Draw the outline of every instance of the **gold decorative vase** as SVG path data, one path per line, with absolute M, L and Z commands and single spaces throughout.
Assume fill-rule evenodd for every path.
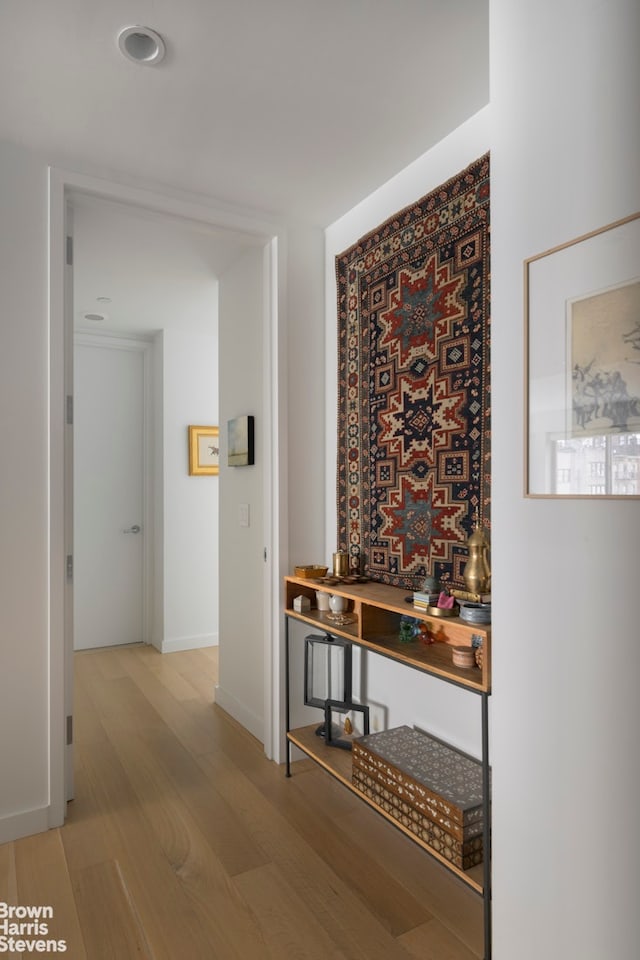
M 476 522 L 476 527 L 467 542 L 469 553 L 469 558 L 465 566 L 463 574 L 466 588 L 470 593 L 477 594 L 489 593 L 491 575 L 487 555 L 489 544 L 483 531 L 478 522 Z

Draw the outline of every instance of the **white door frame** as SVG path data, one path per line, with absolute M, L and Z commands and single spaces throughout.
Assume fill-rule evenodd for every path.
M 241 231 L 262 239 L 269 254 L 265 256 L 265 323 L 269 332 L 265 354 L 265 389 L 270 399 L 266 446 L 276 452 L 265 475 L 265 497 L 269 505 L 271 542 L 266 542 L 265 579 L 270 588 L 265 592 L 265 675 L 265 754 L 280 758 L 279 734 L 282 709 L 279 679 L 281 675 L 281 638 L 279 610 L 282 530 L 283 519 L 277 509 L 286 472 L 282 467 L 285 444 L 280 445 L 286 389 L 278 359 L 284 350 L 282 289 L 283 262 L 276 254 L 284 240 L 284 230 L 277 222 L 257 219 L 242 212 L 216 207 L 203 198 L 183 199 L 49 167 L 49 254 L 50 454 L 49 629 L 50 657 L 49 826 L 59 826 L 64 822 L 66 807 L 66 773 L 72 761 L 71 747 L 67 746 L 67 731 L 72 702 L 72 641 L 68 637 L 69 601 L 65 564 L 69 549 L 68 519 L 72 504 L 68 481 L 65 477 L 65 457 L 68 453 L 71 427 L 66 424 L 67 379 L 72 375 L 72 317 L 65 318 L 66 207 L 68 198 L 75 193 L 84 193 L 213 227 Z

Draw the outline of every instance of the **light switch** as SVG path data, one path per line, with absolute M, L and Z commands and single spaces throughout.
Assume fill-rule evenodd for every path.
M 250 527 L 250 515 L 249 504 L 239 504 L 239 525 L 242 527 Z

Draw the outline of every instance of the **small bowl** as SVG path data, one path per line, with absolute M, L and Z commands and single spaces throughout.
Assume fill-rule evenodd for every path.
M 452 647 L 452 659 L 454 665 L 463 668 L 470 668 L 475 667 L 476 663 L 475 658 L 475 650 L 471 647 Z
M 439 617 L 453 617 L 458 616 L 460 608 L 458 604 L 454 604 L 452 608 L 444 608 L 436 606 L 428 606 L 426 611 L 428 615 Z
M 295 576 L 306 579 L 319 579 L 323 577 L 327 574 L 328 568 L 327 566 L 317 565 L 304 565 L 300 566 L 295 566 Z

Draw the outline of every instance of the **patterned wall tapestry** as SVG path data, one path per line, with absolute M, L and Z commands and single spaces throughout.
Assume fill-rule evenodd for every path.
M 490 485 L 489 306 L 489 158 L 488 154 L 419 201 L 397 214 L 336 258 L 339 343 L 338 407 L 338 546 L 349 551 L 352 568 L 379 581 L 410 588 L 427 573 L 454 584 L 463 584 L 462 571 L 468 555 L 465 544 L 477 517 L 485 527 L 489 527 Z

